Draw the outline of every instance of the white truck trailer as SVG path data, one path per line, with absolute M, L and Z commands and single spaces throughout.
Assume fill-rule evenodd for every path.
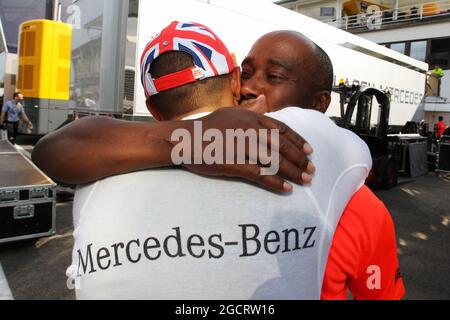
M 131 119 L 138 119 L 151 117 L 145 106 L 144 94 L 140 84 L 139 60 L 143 49 L 153 35 L 174 20 L 199 22 L 212 28 L 235 54 L 239 64 L 245 57 L 255 40 L 267 32 L 284 29 L 297 30 L 309 37 L 325 50 L 332 59 L 335 71 L 335 85 L 343 78 L 348 85 L 356 84 L 390 91 L 392 96 L 390 125 L 402 126 L 409 121 L 419 121 L 423 119 L 423 109 L 421 105 L 424 95 L 428 65 L 344 31 L 263 0 L 124 0 L 60 0 L 59 14 L 54 15 L 73 26 L 70 75 L 70 101 L 49 101 L 44 108 L 31 102 L 25 105 L 34 115 L 36 134 L 44 134 L 55 129 L 72 114 L 71 109 L 94 114 L 112 114 Z M 332 104 L 328 112 L 328 116 L 341 116 L 339 94 L 333 94 Z M 370 120 L 374 124 L 378 122 L 378 113 L 375 109 Z
M 414 119 L 418 121 L 422 120 L 419 107 L 424 96 L 426 78 L 425 74 L 428 70 L 428 65 L 344 31 L 305 16 L 286 9 L 267 1 L 249 0 L 245 1 L 223 0 L 200 1 L 196 0 L 172 0 L 170 1 L 140 1 L 137 34 L 137 45 L 136 56 L 140 55 L 151 36 L 174 20 L 199 22 L 212 28 L 222 39 L 231 51 L 235 53 L 239 63 L 243 60 L 253 44 L 258 38 L 266 33 L 276 30 L 288 29 L 300 31 L 322 47 L 330 56 L 334 65 L 336 86 L 341 78 L 349 85 L 355 84 L 390 91 L 392 96 L 390 119 L 390 124 L 401 126 Z M 135 85 L 134 114 L 143 115 L 147 114 L 143 89 Z M 340 116 L 339 95 L 333 94 L 332 104 L 328 112 L 328 116 Z M 139 67 L 135 65 L 137 71 L 135 81 L 140 81 Z M 373 112 L 373 123 L 377 122 L 378 112 Z

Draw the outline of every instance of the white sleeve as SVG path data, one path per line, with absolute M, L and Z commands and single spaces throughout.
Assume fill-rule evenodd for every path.
M 339 127 L 330 119 L 326 115 L 314 110 L 307 110 L 295 107 L 290 107 L 275 113 L 267 114 L 271 117 L 283 122 L 302 136 L 313 148 L 314 152 L 310 159 L 316 167 L 316 172 L 313 177 L 313 181 L 309 187 L 323 213 L 328 214 L 330 209 L 342 213 L 353 194 L 362 187 L 372 167 L 372 160 L 369 149 L 365 142 L 352 132 Z

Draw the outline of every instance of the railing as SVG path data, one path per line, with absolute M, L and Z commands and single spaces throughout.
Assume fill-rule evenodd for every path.
M 359 31 L 376 30 L 386 28 L 390 26 L 409 23 L 409 24 L 450 17 L 450 0 L 446 0 L 406 6 L 395 9 L 382 10 L 376 5 L 372 5 L 367 8 L 366 12 L 351 16 L 347 16 L 337 19 L 322 21 L 324 22 L 344 30 L 353 31 Z

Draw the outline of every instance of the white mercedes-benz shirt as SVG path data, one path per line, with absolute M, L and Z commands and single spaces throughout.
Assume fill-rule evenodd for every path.
M 73 261 L 67 272 L 70 282 L 75 284 L 77 299 L 259 299 L 319 299 L 328 255 L 335 229 L 344 210 L 351 197 L 363 185 L 373 162 L 366 144 L 351 132 L 338 127 L 326 116 L 316 111 L 291 108 L 267 115 L 283 122 L 301 135 L 315 149 L 311 159 L 317 169 L 310 186 L 296 186 L 290 195 L 276 194 L 239 180 L 205 178 L 177 168 L 152 170 L 111 177 L 78 189 L 74 202 L 74 238 Z

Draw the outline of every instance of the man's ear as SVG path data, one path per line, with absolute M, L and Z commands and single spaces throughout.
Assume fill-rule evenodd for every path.
M 158 121 L 163 121 L 163 117 L 161 115 L 157 110 L 157 109 L 153 103 L 150 97 L 146 99 L 146 104 L 147 108 L 154 118 Z
M 327 111 L 329 106 L 331 102 L 331 93 L 328 91 L 324 90 L 316 93 L 313 98 L 313 103 L 312 108 L 323 113 Z
M 232 73 L 231 72 L 230 84 L 232 93 L 237 105 L 241 99 L 241 71 L 240 67 L 235 67 Z

